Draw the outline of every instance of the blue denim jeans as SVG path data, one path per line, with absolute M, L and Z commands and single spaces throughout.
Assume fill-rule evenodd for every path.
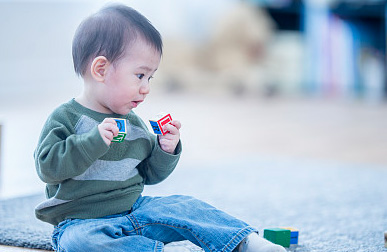
M 176 241 L 188 240 L 201 247 L 206 251 L 219 251 L 232 252 L 245 237 L 256 230 L 245 223 L 215 208 L 204 202 L 188 196 L 173 195 L 166 197 L 140 197 L 133 206 L 131 211 L 95 219 L 67 219 L 55 227 L 52 238 L 53 246 L 56 251 L 67 252 L 97 251 L 132 252 L 163 251 L 165 244 Z

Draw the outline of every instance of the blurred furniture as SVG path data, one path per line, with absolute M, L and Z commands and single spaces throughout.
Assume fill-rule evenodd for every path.
M 283 0 L 246 0 L 266 10 L 276 23 L 278 32 L 285 31 L 299 31 L 304 35 L 306 56 L 305 63 L 305 78 L 300 88 L 309 93 L 327 96 L 364 98 L 379 101 L 385 98 L 387 93 L 386 68 L 386 1 L 382 0 L 359 0 L 347 1 L 343 0 L 329 1 Z

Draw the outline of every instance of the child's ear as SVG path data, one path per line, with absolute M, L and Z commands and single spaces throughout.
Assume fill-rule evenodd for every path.
M 99 82 L 103 82 L 105 79 L 105 75 L 106 77 L 107 70 L 110 64 L 106 57 L 104 56 L 99 56 L 93 59 L 91 66 L 91 75 L 95 80 Z

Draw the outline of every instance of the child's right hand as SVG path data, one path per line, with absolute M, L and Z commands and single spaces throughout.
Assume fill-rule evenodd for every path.
M 102 123 L 98 125 L 98 129 L 100 134 L 104 141 L 109 147 L 113 139 L 113 137 L 117 136 L 119 131 L 116 121 L 112 118 L 105 118 Z

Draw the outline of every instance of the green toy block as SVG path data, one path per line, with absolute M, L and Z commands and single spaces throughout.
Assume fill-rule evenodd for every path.
M 291 231 L 286 229 L 276 228 L 273 228 L 269 229 L 264 229 L 264 238 L 276 244 L 280 245 L 284 247 L 289 247 L 290 245 L 290 239 Z
M 117 124 L 118 129 L 119 127 L 119 132 L 117 136 L 113 138 L 112 142 L 120 142 L 124 141 L 125 138 L 127 134 L 126 135 L 127 129 L 126 120 L 124 119 L 118 118 L 114 118 Z
M 117 136 L 113 138 L 112 142 L 123 142 L 126 136 L 126 133 L 118 133 L 118 134 Z

